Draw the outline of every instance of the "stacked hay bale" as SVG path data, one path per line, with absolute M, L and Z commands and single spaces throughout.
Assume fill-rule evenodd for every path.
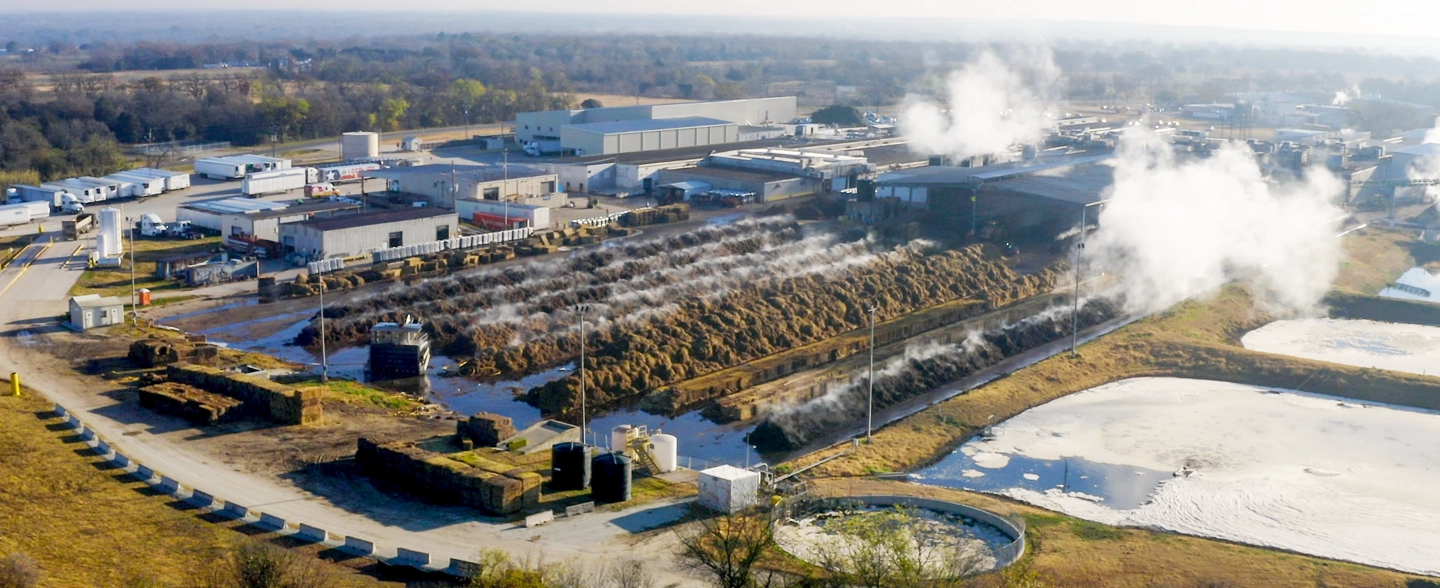
M 475 456 L 468 456 L 462 461 L 420 448 L 409 442 L 378 443 L 361 437 L 357 443 L 356 459 L 363 472 L 370 476 L 397 483 L 410 492 L 438 502 L 461 504 L 474 507 L 495 515 L 509 515 L 538 505 L 543 478 L 534 472 L 525 471 Z
M 282 424 L 310 424 L 319 422 L 324 418 L 320 390 L 314 388 L 300 389 L 261 378 L 228 372 L 211 367 L 187 364 L 170 364 L 166 370 L 167 379 L 171 382 L 186 384 L 255 405 L 257 413 L 266 415 L 270 420 Z
M 484 412 L 476 414 L 465 420 L 457 421 L 457 439 L 469 439 L 475 446 L 488 447 L 498 446 L 500 442 L 513 436 L 517 433 L 511 418 Z
M 213 425 L 232 420 L 241 415 L 241 402 L 232 398 L 210 393 L 192 386 L 171 382 L 163 382 L 139 389 L 139 402 L 142 407 L 158 412 L 175 415 L 201 425 Z

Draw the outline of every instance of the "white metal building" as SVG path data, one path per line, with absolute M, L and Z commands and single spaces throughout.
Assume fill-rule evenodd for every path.
M 460 219 L 490 230 L 502 230 L 529 227 L 538 230 L 545 230 L 551 228 L 550 207 L 486 200 L 456 199 L 456 211 Z
M 458 199 L 499 201 L 503 197 L 511 202 L 556 208 L 564 206 L 567 199 L 562 195 L 557 195 L 557 177 L 554 173 L 527 166 L 516 165 L 502 166 L 457 166 L 434 164 L 420 166 L 385 169 L 369 172 L 368 176 L 387 179 L 387 191 L 408 193 L 423 196 L 432 205 L 453 210 Z
M 236 197 L 216 200 L 198 202 L 177 207 L 177 221 L 188 221 L 194 226 L 230 235 L 230 224 L 226 221 L 254 212 L 283 210 L 287 207 L 286 203 L 247 198 Z
M 334 257 L 353 257 L 367 254 L 378 250 L 443 240 L 459 235 L 457 213 L 432 207 L 419 207 L 336 216 L 280 225 L 280 240 L 286 253 L 293 252 L 319 259 Z
M 566 125 L 561 128 L 561 148 L 580 155 L 606 155 L 723 144 L 740 142 L 739 125 L 719 119 L 702 117 L 680 117 L 678 118 L 604 122 Z
M 742 125 L 758 126 L 773 122 L 789 122 L 797 117 L 797 98 L 793 96 L 780 97 L 655 105 L 645 105 L 520 113 L 516 120 L 516 139 L 523 143 L 538 141 L 562 141 L 565 126 L 610 122 L 673 119 L 700 117 Z M 586 154 L 600 153 L 586 150 Z
M 701 471 L 698 480 L 699 493 L 698 502 L 701 506 L 720 512 L 733 513 L 741 511 L 759 504 L 759 498 L 761 475 L 757 472 L 743 469 L 728 465 L 723 465 Z
M 117 297 L 101 297 L 98 293 L 72 297 L 69 303 L 69 323 L 71 328 L 82 331 L 94 328 L 124 323 L 124 308 L 125 302 Z
M 320 201 L 303 204 L 259 209 L 238 209 L 222 207 L 202 207 L 203 203 L 177 208 L 178 220 L 190 220 L 192 224 L 220 232 L 223 237 L 241 236 L 279 242 L 279 225 L 305 221 L 317 217 L 361 208 L 358 203 L 338 201 Z

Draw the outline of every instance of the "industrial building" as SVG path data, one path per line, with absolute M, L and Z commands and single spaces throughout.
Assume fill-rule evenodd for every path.
M 670 200 L 688 199 L 694 195 L 716 190 L 753 194 L 757 202 L 768 202 L 825 192 L 838 192 L 854 187 L 858 179 L 870 176 L 873 169 L 864 157 L 824 151 L 764 148 L 722 152 L 710 155 L 697 166 L 663 170 L 659 172 L 660 186 Z
M 548 230 L 551 226 L 549 207 L 489 200 L 457 199 L 455 210 L 461 220 L 489 230 L 503 230 L 529 227 L 537 230 Z
M 742 127 L 768 127 L 768 123 L 792 121 L 797 115 L 797 99 L 793 96 L 782 97 L 653 105 L 648 105 L 519 113 L 516 120 L 516 138 L 521 144 L 541 145 L 540 153 L 569 153 L 581 155 L 612 154 L 722 143 L 721 138 L 731 143 L 741 141 Z M 744 128 L 748 136 L 758 136 L 764 129 Z M 605 127 L 604 123 L 626 123 Z
M 124 308 L 125 302 L 117 297 L 102 297 L 98 293 L 72 297 L 69 302 L 69 327 L 80 331 L 123 323 Z
M 243 237 L 273 241 L 279 241 L 279 225 L 308 220 L 312 218 L 358 209 L 361 205 L 348 201 L 320 201 L 295 205 L 286 205 L 282 203 L 266 202 L 267 205 L 281 204 L 278 206 L 238 207 L 233 205 L 232 201 L 255 202 L 264 202 L 246 199 L 230 199 L 221 201 L 205 202 L 179 207 L 176 214 L 179 220 L 188 220 L 195 226 L 214 230 L 227 237 Z
M 385 178 L 388 191 L 423 196 L 430 205 L 455 210 L 457 200 L 486 200 L 499 201 L 503 197 L 514 203 L 556 208 L 564 206 L 567 201 L 563 194 L 557 194 L 557 177 L 555 173 L 527 166 L 514 165 L 498 166 L 458 166 L 434 164 L 410 167 L 384 169 L 368 173 L 370 177 Z
M 314 259 L 337 257 L 355 257 L 383 249 L 445 240 L 458 235 L 458 215 L 454 212 L 427 206 L 370 212 L 314 219 L 279 225 L 280 239 L 285 253 L 295 253 Z

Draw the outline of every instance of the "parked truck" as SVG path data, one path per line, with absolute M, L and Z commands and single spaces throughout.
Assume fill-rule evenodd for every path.
M 267 194 L 281 193 L 303 188 L 311 178 L 314 172 L 313 168 L 294 168 L 288 169 L 251 173 L 245 176 L 241 189 L 242 193 L 251 197 Z
M 529 156 L 536 156 L 562 153 L 562 147 L 559 140 L 535 140 L 523 144 L 524 153 Z
M 315 197 L 338 196 L 342 194 L 333 184 L 327 183 L 316 183 L 314 184 L 309 184 L 305 186 L 305 195 L 308 197 Z
M 78 240 L 80 235 L 86 234 L 93 230 L 95 222 L 93 213 L 80 213 L 72 220 L 66 220 L 62 221 L 62 234 L 65 240 L 71 241 Z

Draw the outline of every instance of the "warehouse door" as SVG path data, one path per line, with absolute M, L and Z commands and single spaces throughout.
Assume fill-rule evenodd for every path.
M 436 241 L 442 241 L 450 239 L 450 229 L 448 225 L 444 225 L 436 227 Z
M 388 245 L 390 248 L 394 248 L 403 246 L 403 232 L 390 232 L 388 240 Z

